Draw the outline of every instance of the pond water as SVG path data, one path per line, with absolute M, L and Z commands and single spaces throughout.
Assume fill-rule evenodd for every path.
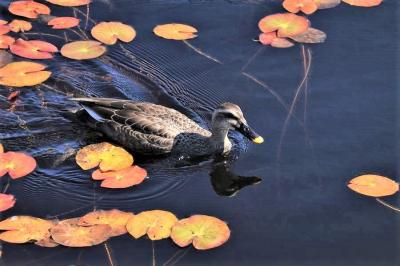
M 227 221 L 232 231 L 231 239 L 220 248 L 201 252 L 192 248 L 180 249 L 169 240 L 153 242 L 145 239 L 134 240 L 127 235 L 110 239 L 107 243 L 111 262 L 104 245 L 81 249 L 59 247 L 48 249 L 30 245 L 13 245 L 4 243 L 0 265 L 8 266 L 81 265 L 242 265 L 374 265 L 386 266 L 399 265 L 399 215 L 370 198 L 359 196 L 347 189 L 346 184 L 352 177 L 367 173 L 375 173 L 396 179 L 398 171 L 397 60 L 398 23 L 397 16 L 398 1 L 386 1 L 379 7 L 368 9 L 351 7 L 343 4 L 333 9 L 319 11 L 311 17 L 312 25 L 328 34 L 327 43 L 282 49 L 263 47 L 251 40 L 258 36 L 257 21 L 265 15 L 281 11 L 281 1 L 221 1 L 162 1 L 100 0 L 94 2 L 90 9 L 91 19 L 96 21 L 119 20 L 134 26 L 139 34 L 131 44 L 117 45 L 109 49 L 107 55 L 97 60 L 74 62 L 59 57 L 47 62 L 54 74 L 51 80 L 35 88 L 24 88 L 14 105 L 3 99 L 10 90 L 0 86 L 0 141 L 8 149 L 27 151 L 37 159 L 39 168 L 28 177 L 12 182 L 7 191 L 19 200 L 14 208 L 1 214 L 3 218 L 20 215 L 62 219 L 80 216 L 94 209 L 118 209 L 136 212 L 153 209 L 168 209 L 181 218 L 196 214 L 212 215 Z M 68 115 L 68 111 L 78 107 L 67 98 L 74 95 L 121 98 L 150 101 L 177 108 L 204 126 L 208 126 L 213 108 L 226 100 L 241 106 L 248 121 L 265 140 L 263 145 L 253 145 L 234 133 L 235 148 L 227 163 L 208 161 L 188 167 L 174 168 L 163 159 L 137 158 L 138 164 L 149 170 L 150 179 L 136 188 L 113 191 L 102 189 L 90 179 L 90 171 L 82 171 L 74 161 L 74 152 L 82 146 L 105 140 Z M 179 22 L 194 25 L 199 31 L 199 37 L 187 42 L 169 41 L 155 37 L 151 31 L 156 24 Z M 9 1 L 1 1 L 2 15 L 7 18 L 6 8 Z M 62 40 L 42 35 L 46 39 L 60 46 Z M 389 203 L 399 206 L 399 197 L 386 198 Z M 299 89 L 309 62 L 311 66 L 308 77 Z M 64 8 L 57 8 L 53 13 L 71 15 Z M 80 38 L 70 31 L 67 36 L 72 40 Z M 1 186 L 5 186 L 8 180 L 2 177 Z

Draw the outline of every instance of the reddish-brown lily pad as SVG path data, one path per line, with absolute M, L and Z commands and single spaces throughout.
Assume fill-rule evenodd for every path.
M 11 3 L 8 10 L 13 14 L 16 15 L 28 18 L 30 18 L 34 19 L 38 17 L 38 15 L 49 15 L 50 13 L 50 9 L 45 5 L 34 1 L 28 0 L 30 1 L 15 1 Z
M 10 46 L 10 51 L 14 54 L 25 58 L 34 59 L 49 59 L 53 58 L 53 53 L 57 52 L 58 51 L 57 47 L 50 43 L 43 41 L 38 40 L 34 40 L 26 41 L 22 39 L 18 39 L 16 42 L 11 45 Z
M 16 179 L 27 175 L 34 171 L 37 165 L 35 159 L 29 155 L 19 152 L 7 152 L 0 154 L 0 177 L 8 173 L 12 179 Z

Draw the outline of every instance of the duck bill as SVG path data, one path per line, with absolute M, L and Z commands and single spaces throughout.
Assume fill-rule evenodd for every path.
M 262 138 L 259 134 L 258 134 L 250 127 L 247 125 L 243 123 L 242 123 L 240 127 L 239 126 L 238 131 L 242 134 L 247 138 L 253 142 L 257 144 L 260 144 L 264 142 L 263 136 Z

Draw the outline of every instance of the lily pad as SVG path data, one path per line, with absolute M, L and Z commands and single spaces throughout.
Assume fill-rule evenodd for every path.
M 349 182 L 348 187 L 354 191 L 363 195 L 374 197 L 390 196 L 394 194 L 399 191 L 399 184 L 389 178 L 377 175 L 363 175 L 358 177 L 354 178 Z
M 11 208 L 14 206 L 16 201 L 14 196 L 12 195 L 0 193 L 0 212 L 2 212 Z
M 91 31 L 91 35 L 96 39 L 101 42 L 108 45 L 113 45 L 119 40 L 125 42 L 131 42 L 136 36 L 136 32 L 134 28 L 128 25 L 124 24 L 120 22 L 101 22 L 93 27 Z
M 21 177 L 25 176 L 33 172 L 37 165 L 35 159 L 29 155 L 19 152 L 8 152 L 0 154 L 0 177 L 8 173 L 12 179 L 17 179 Z
M 32 62 L 24 61 L 20 62 L 13 62 L 6 65 L 0 69 L 0 85 L 16 87 L 34 86 L 43 82 L 47 80 L 51 75 L 51 71 L 43 71 L 47 67 L 44 65 Z
M 300 16 L 290 13 L 279 13 L 277 14 L 269 15 L 265 17 L 260 20 L 258 26 L 262 32 L 267 33 L 277 31 L 277 37 L 289 37 L 298 35 L 305 32 L 309 27 L 309 21 L 304 17 Z
M 28 31 L 32 29 L 32 25 L 30 22 L 23 20 L 19 20 L 15 19 L 9 23 L 10 30 L 17 33 L 20 32 L 24 32 Z
M 134 216 L 134 214 L 129 212 L 125 212 L 115 209 L 110 210 L 100 210 L 94 211 L 85 215 L 79 219 L 79 224 L 86 226 L 97 225 L 102 224 L 109 225 L 111 228 L 110 236 L 118 236 L 127 233 L 126 227 L 128 220 Z
M 50 229 L 52 239 L 57 243 L 64 246 L 73 247 L 85 247 L 97 245 L 106 241 L 110 236 L 111 228 L 109 225 L 101 224 L 89 226 L 83 226 L 79 225 L 79 218 L 70 219 L 64 220 L 60 222 L 54 226 Z
M 350 5 L 362 7 L 372 7 L 380 5 L 383 1 L 384 0 L 341 0 L 344 2 Z
M 292 13 L 297 13 L 301 11 L 302 12 L 308 15 L 313 14 L 318 9 L 318 5 L 316 4 L 315 0 L 285 0 L 283 3 L 283 7 L 288 11 Z
M 99 42 L 95 41 L 77 41 L 69 43 L 68 43 L 64 45 L 61 49 L 61 54 L 65 57 L 76 60 L 82 60 L 93 59 L 101 56 L 106 52 L 106 48 Z
M 86 5 L 92 2 L 90 1 L 92 0 L 45 0 L 48 2 L 57 5 L 68 7 L 74 7 Z
M 22 39 L 18 39 L 16 42 L 11 45 L 10 46 L 10 51 L 14 54 L 19 56 L 22 57 L 30 59 L 49 59 L 53 58 L 53 53 L 58 52 L 58 48 L 52 44 L 44 41 L 38 40 L 34 40 L 26 41 Z
M 100 170 L 105 172 L 108 171 L 112 171 L 121 170 L 130 166 L 133 164 L 133 156 L 124 149 L 120 147 L 118 147 L 106 142 L 101 143 L 89 145 L 79 150 L 76 156 L 76 161 L 79 166 L 84 170 L 92 169 L 99 166 Z
M 94 171 L 91 177 L 95 180 L 102 180 L 101 187 L 110 188 L 126 188 L 134 186 L 142 183 L 147 176 L 147 171 L 139 166 L 131 166 L 122 170 L 114 171 L 102 172 L 99 170 Z
M 332 8 L 338 6 L 341 2 L 341 0 L 314 0 L 318 7 L 318 9 L 325 9 Z
M 39 241 L 45 238 L 53 224 L 53 222 L 46 220 L 34 217 L 28 216 L 14 216 L 0 222 L 0 230 L 5 231 L 5 232 L 0 233 L 0 240 L 11 243 L 19 243 L 17 244 L 26 243 L 32 241 Z
M 80 22 L 80 20 L 74 17 L 55 17 L 57 18 L 50 19 L 47 24 L 47 25 L 52 26 L 53 29 L 64 29 L 76 27 Z
M 211 216 L 201 215 L 194 215 L 190 217 L 181 220 L 173 226 L 171 236 L 172 240 L 180 247 L 186 247 L 192 243 L 195 248 L 199 250 L 204 250 L 218 247 L 225 243 L 230 237 L 230 232 L 229 228 L 225 222 L 217 218 Z
M 16 40 L 12 37 L 7 35 L 0 35 L 0 49 L 8 49 L 10 45 L 12 45 L 15 41 Z
M 259 37 L 259 41 L 264 45 L 270 45 L 277 48 L 288 48 L 294 46 L 294 44 L 288 40 L 289 39 L 277 37 L 276 32 L 271 32 L 269 33 L 261 33 Z
M 147 234 L 148 237 L 152 240 L 159 240 L 170 237 L 172 227 L 178 220 L 174 214 L 170 212 L 161 210 L 153 210 L 151 211 L 145 211 L 137 214 L 129 220 L 126 226 L 128 233 L 137 239 Z
M 177 40 L 183 40 L 192 39 L 197 37 L 197 29 L 189 25 L 176 23 L 171 23 L 169 24 L 157 25 L 153 30 L 154 34 L 158 36 L 166 39 Z
M 34 19 L 38 17 L 38 15 L 42 14 L 49 15 L 51 11 L 50 10 L 46 5 L 34 1 L 28 0 L 30 1 L 15 1 L 11 3 L 8 10 L 13 14 L 16 15 L 28 18 L 30 18 Z

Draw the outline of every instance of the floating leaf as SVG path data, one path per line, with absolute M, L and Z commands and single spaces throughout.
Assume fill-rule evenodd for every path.
M 97 225 L 102 224 L 109 225 L 111 228 L 110 236 L 118 236 L 127 233 L 126 227 L 128 220 L 134 216 L 134 214 L 129 212 L 125 212 L 115 209 L 111 210 L 98 210 L 87 214 L 80 218 L 79 224 L 84 226 Z
M 30 22 L 22 20 L 19 20 L 15 19 L 9 24 L 10 30 L 17 33 L 22 31 L 23 32 L 24 32 L 28 31 L 32 29 L 32 24 Z
M 189 25 L 174 23 L 169 24 L 157 25 L 153 30 L 154 34 L 158 36 L 166 39 L 179 40 L 184 40 L 191 39 L 197 37 L 197 29 Z
M 2 144 L 0 142 L 0 154 L 3 153 L 4 153 L 4 148 Z
M 10 46 L 10 50 L 12 53 L 21 57 L 32 59 L 49 59 L 53 58 L 52 52 L 53 53 L 54 53 L 58 51 L 57 47 L 56 47 L 50 43 L 43 41 L 38 40 L 34 40 L 26 41 L 22 39 L 18 39 L 16 42 L 11 45 Z
M 8 64 L 0 69 L 0 85 L 17 87 L 32 86 L 39 84 L 45 81 L 50 77 L 51 73 L 50 71 L 42 71 L 47 67 L 41 64 L 25 61 L 20 62 L 13 62 Z
M 285 38 L 283 38 L 277 37 L 276 32 L 272 32 L 268 33 L 261 33 L 259 37 L 259 41 L 264 45 L 270 45 L 277 48 L 288 48 L 293 46 L 294 44 Z
M 47 24 L 47 25 L 52 26 L 53 29 L 65 29 L 75 27 L 80 24 L 80 20 L 74 17 L 55 17 L 57 18 L 50 19 Z
M 102 46 L 100 42 L 94 41 L 77 41 L 69 43 L 68 43 L 63 46 L 61 50 L 61 54 L 65 57 L 72 59 L 79 60 L 91 59 L 99 57 L 105 53 L 107 49 L 103 46 Z
M 110 45 L 114 44 L 119 40 L 125 42 L 131 42 L 136 36 L 136 32 L 133 27 L 127 25 L 120 22 L 101 22 L 93 27 L 91 31 L 92 36 L 99 41 L 105 44 Z
M 350 180 L 348 187 L 356 192 L 367 196 L 378 197 L 387 196 L 395 194 L 399 189 L 399 184 L 389 178 L 377 175 L 363 175 Z
M 284 0 L 283 5 L 284 8 L 288 11 L 292 13 L 297 13 L 301 11 L 304 13 L 309 15 L 317 11 L 318 7 L 314 0 Z
M 122 148 L 118 147 L 106 142 L 101 143 L 89 145 L 79 150 L 76 156 L 76 162 L 83 170 L 87 170 L 99 166 L 101 171 L 114 171 L 121 170 L 128 167 L 132 165 L 133 161 L 132 155 Z
M 335 7 L 341 3 L 341 0 L 314 0 L 318 7 L 318 9 L 324 9 L 331 8 Z
M 325 42 L 326 38 L 327 38 L 326 34 L 322 31 L 314 28 L 309 28 L 307 31 L 301 34 L 295 36 L 289 37 L 293 40 L 300 43 L 321 43 Z
M 50 14 L 50 10 L 46 5 L 29 0 L 30 1 L 15 1 L 11 3 L 8 10 L 13 14 L 16 15 L 20 16 L 34 19 L 38 17 L 38 15 L 43 14 L 49 15 Z
M 14 206 L 16 201 L 14 196 L 12 195 L 11 195 L 0 193 L 0 212 L 2 212 L 11 208 Z
M 289 37 L 298 35 L 304 32 L 308 29 L 309 25 L 309 21 L 305 18 L 291 13 L 278 13 L 280 14 L 275 14 L 267 16 L 263 18 L 259 21 L 259 27 L 262 32 L 267 33 L 277 31 L 277 37 Z
M 0 25 L 0 36 L 8 33 L 9 31 L 10 33 L 10 29 L 9 25 Z
M 10 45 L 14 43 L 15 41 L 16 40 L 12 37 L 7 35 L 0 35 L 0 49 L 8 49 Z
M 174 214 L 170 212 L 161 210 L 153 210 L 151 211 L 145 211 L 138 214 L 132 217 L 127 223 L 126 227 L 129 233 L 136 239 L 141 237 L 147 234 L 151 240 L 158 240 L 170 237 L 172 227 L 178 220 Z
M 9 21 L 3 20 L 0 19 L 0 25 L 6 25 L 8 22 Z
M 83 226 L 79 225 L 79 218 L 74 218 L 61 221 L 50 230 L 52 239 L 57 243 L 65 246 L 72 247 L 86 247 L 96 245 L 101 243 L 107 240 L 110 236 L 111 226 L 103 224 L 88 226 Z
M 172 240 L 180 247 L 186 247 L 192 243 L 195 248 L 199 250 L 204 250 L 214 248 L 222 245 L 228 240 L 230 236 L 230 232 L 229 228 L 226 223 L 217 218 L 209 216 L 203 215 L 194 215 L 190 217 L 179 221 L 173 226 L 171 236 Z
M 45 238 L 53 224 L 53 222 L 46 220 L 29 216 L 14 216 L 0 222 L 0 230 L 7 231 L 0 233 L 0 240 L 11 243 L 24 243 L 32 241 L 39 241 Z
M 34 171 L 36 167 L 36 162 L 34 158 L 26 154 L 19 152 L 8 152 L 0 154 L 0 177 L 8 173 L 12 179 L 16 179 L 27 175 Z
M 383 1 L 384 0 L 341 0 L 346 3 L 354 6 L 365 7 L 371 7 L 380 5 Z
M 48 2 L 57 5 L 69 7 L 74 7 L 79 6 L 86 5 L 92 2 L 90 1 L 92 0 L 45 0 Z
M 91 177 L 95 180 L 103 180 L 100 187 L 111 188 L 126 188 L 137 185 L 143 182 L 147 175 L 147 171 L 139 166 L 131 166 L 122 170 L 114 171 L 102 172 L 99 170 L 94 171 Z

